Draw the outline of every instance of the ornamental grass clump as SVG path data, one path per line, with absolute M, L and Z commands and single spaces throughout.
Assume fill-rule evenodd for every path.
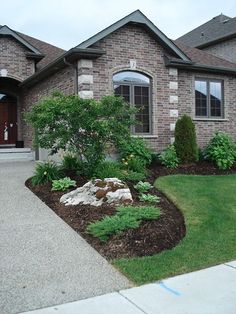
M 48 182 L 51 182 L 60 178 L 61 176 L 61 171 L 59 167 L 53 162 L 41 162 L 36 165 L 33 177 L 32 176 L 31 181 L 33 185 L 37 185 L 44 184 Z

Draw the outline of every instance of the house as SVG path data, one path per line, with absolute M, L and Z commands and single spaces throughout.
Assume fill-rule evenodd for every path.
M 211 53 L 217 56 L 225 59 L 232 62 L 236 62 L 236 17 L 232 18 L 222 14 L 220 14 L 189 32 L 182 36 L 178 38 L 179 41 L 191 47 L 194 47 Z
M 215 131 L 220 130 L 227 132 L 236 139 L 236 64 L 199 49 L 188 46 L 179 41 L 172 41 L 164 34 L 141 12 L 137 10 L 68 51 L 64 51 L 58 48 L 33 38 L 12 30 L 7 26 L 1 26 L 0 31 L 0 142 L 1 147 L 20 145 L 24 142 L 25 147 L 32 148 L 33 131 L 30 126 L 26 124 L 23 118 L 23 112 L 28 110 L 43 97 L 49 95 L 54 91 L 60 91 L 66 94 L 78 94 L 83 98 L 93 98 L 98 99 L 105 95 L 114 93 L 123 96 L 132 106 L 137 106 L 140 110 L 136 117 L 141 123 L 132 130 L 134 135 L 144 137 L 156 151 L 160 151 L 174 141 L 174 132 L 175 124 L 179 116 L 187 114 L 192 117 L 196 125 L 198 143 L 202 148 L 209 140 Z M 38 157 L 42 158 L 41 149 Z

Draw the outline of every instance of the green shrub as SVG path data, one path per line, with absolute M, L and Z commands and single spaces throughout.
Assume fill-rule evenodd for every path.
M 122 158 L 122 163 L 124 168 L 129 170 L 132 171 L 146 174 L 146 164 L 144 160 L 138 157 L 136 157 L 132 154 L 126 157 L 127 158 Z
M 160 211 L 158 208 L 149 206 L 136 207 L 134 206 L 121 206 L 117 208 L 117 214 L 112 216 L 106 216 L 101 220 L 90 224 L 87 228 L 87 232 L 98 238 L 102 241 L 107 241 L 109 237 L 114 234 L 117 234 L 125 230 L 133 228 L 138 228 L 142 220 L 151 220 L 156 219 L 160 216 Z
M 179 164 L 179 159 L 178 159 L 174 145 L 169 145 L 162 153 L 159 157 L 161 164 L 168 168 L 177 168 Z
M 55 163 L 51 162 L 41 162 L 36 165 L 33 177 L 31 179 L 32 184 L 34 185 L 38 185 L 43 184 L 49 182 L 53 181 L 51 180 L 56 180 L 60 178 L 61 177 L 61 173 L 60 169 Z
M 60 190 L 64 191 L 71 187 L 75 187 L 76 185 L 76 181 L 74 180 L 72 180 L 68 177 L 64 177 L 64 178 L 57 180 L 52 180 L 52 191 L 60 191 Z
M 138 182 L 142 180 L 145 180 L 146 176 L 146 174 L 142 172 L 142 173 L 131 171 L 123 171 L 121 179 L 124 181 Z
M 98 165 L 94 172 L 93 177 L 101 179 L 110 178 L 114 178 L 123 179 L 123 173 L 121 169 L 121 164 L 117 163 L 119 162 L 109 161 L 105 161 Z
M 141 194 L 139 197 L 140 201 L 143 202 L 154 203 L 158 203 L 160 202 L 160 198 L 158 196 L 150 194 Z
M 129 137 L 128 139 L 123 139 L 117 142 L 117 147 L 120 154 L 121 158 L 128 159 L 131 155 L 139 160 L 146 166 L 150 164 L 152 160 L 152 152 L 150 148 L 149 148 L 144 140 L 140 138 Z
M 142 181 L 138 182 L 135 186 L 134 184 L 134 187 L 139 193 L 144 193 L 148 191 L 154 187 L 148 182 L 143 182 Z
M 50 149 L 52 154 L 57 152 L 61 149 L 76 154 L 79 158 L 85 162 L 84 170 L 90 176 L 101 162 L 105 160 L 107 145 L 114 145 L 122 139 L 130 136 L 130 127 L 136 123 L 134 117 L 137 110 L 134 106 L 131 106 L 120 97 L 110 96 L 103 97 L 99 100 L 91 99 L 83 99 L 76 95 L 64 95 L 58 92 L 49 97 L 41 99 L 39 103 L 35 104 L 26 115 L 26 119 L 38 133 L 35 137 L 35 145 L 43 148 Z
M 189 116 L 185 115 L 177 121 L 175 129 L 175 140 L 174 144 L 177 155 L 181 162 L 182 163 L 196 162 L 198 159 L 198 150 L 196 138 L 195 126 L 192 120 Z
M 80 160 L 74 155 L 70 153 L 66 155 L 65 155 L 62 161 L 61 167 L 64 172 L 69 172 L 80 173 L 82 172 L 83 164 L 81 160 Z
M 229 135 L 223 132 L 216 132 L 212 139 L 210 141 L 205 151 L 205 157 L 216 164 L 219 169 L 223 170 L 231 168 L 235 161 L 236 157 L 236 146 L 235 144 Z

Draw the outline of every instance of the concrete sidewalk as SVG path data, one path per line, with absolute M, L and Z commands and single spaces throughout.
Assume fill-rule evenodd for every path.
M 24 186 L 24 182 L 32 173 L 34 162 L 0 163 L 0 248 L 1 252 L 0 261 L 0 314 L 11 314 L 60 304 L 99 295 L 127 288 L 131 286 L 127 279 L 116 270 L 76 233 L 30 191 Z
M 236 300 L 235 296 L 236 286 L 236 261 L 233 262 L 228 263 L 202 270 L 164 280 L 159 282 L 104 295 L 88 299 L 30 312 L 28 314 L 115 314 L 208 314 L 236 314 Z

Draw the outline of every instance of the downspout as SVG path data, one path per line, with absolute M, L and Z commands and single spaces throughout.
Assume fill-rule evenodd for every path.
M 74 91 L 75 95 L 78 95 L 78 71 L 77 64 L 71 63 L 67 61 L 65 57 L 63 59 L 64 64 L 68 65 L 70 67 L 75 70 L 74 73 L 75 73 L 74 78 Z

